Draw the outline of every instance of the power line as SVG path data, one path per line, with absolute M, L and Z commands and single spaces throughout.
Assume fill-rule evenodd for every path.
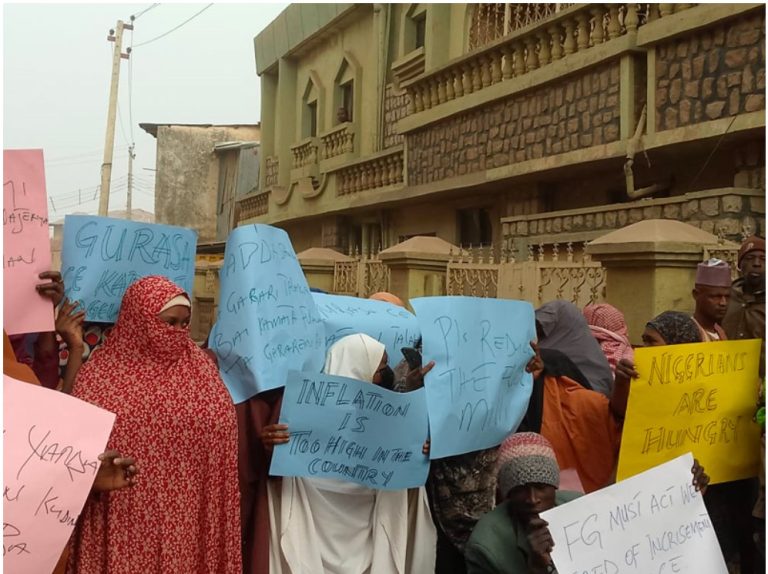
M 144 14 L 155 8 L 160 5 L 158 4 L 160 3 L 153 3 L 152 5 L 138 13 L 138 14 L 132 17 L 133 22 L 134 21 L 136 20 Z
M 85 164 L 94 163 L 94 164 L 98 161 L 98 157 L 91 157 L 89 158 L 81 158 L 80 160 L 68 162 L 64 162 L 50 163 L 46 161 L 45 164 L 46 169 L 54 169 L 60 167 L 66 167 L 76 165 L 81 165 Z M 123 159 L 127 157 L 126 155 L 116 155 L 114 159 L 116 160 Z
M 134 48 L 144 46 L 156 41 L 164 37 L 177 30 L 201 14 L 206 10 L 213 6 L 213 3 L 210 3 L 202 9 L 186 20 L 180 24 L 168 31 L 150 40 L 135 45 Z
M 135 144 L 135 140 L 133 119 L 132 106 L 132 67 L 133 57 L 130 53 L 132 50 L 132 46 L 129 50 L 130 57 L 128 61 L 128 69 L 129 73 L 128 78 L 128 87 L 129 109 L 129 122 L 131 137 L 131 141 L 134 146 Z M 131 47 L 133 42 L 133 31 L 131 31 Z
M 46 164 L 75 159 L 99 155 L 103 154 L 103 148 L 99 148 L 92 151 L 85 151 L 81 153 L 68 156 L 61 156 L 52 158 L 48 157 L 45 158 L 45 162 Z M 115 149 L 122 149 L 124 146 L 120 146 Z

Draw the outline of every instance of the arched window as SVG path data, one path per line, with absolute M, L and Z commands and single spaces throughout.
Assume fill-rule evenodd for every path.
M 321 111 L 319 107 L 320 95 L 320 91 L 313 79 L 309 79 L 306 86 L 302 100 L 302 138 L 312 137 L 316 137 L 318 133 L 319 117 Z
M 347 54 L 345 54 L 335 78 L 334 89 L 335 124 L 346 122 L 352 122 L 356 120 L 359 113 L 359 86 L 360 76 L 359 67 L 355 61 Z
M 488 4 L 484 3 L 474 5 L 469 30 L 469 49 L 471 50 L 481 47 L 507 35 L 514 31 L 528 26 L 556 13 L 565 8 L 574 5 L 570 3 L 537 3 L 533 4 L 511 3 Z

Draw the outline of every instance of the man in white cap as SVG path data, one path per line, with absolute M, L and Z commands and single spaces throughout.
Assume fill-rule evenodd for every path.
M 718 259 L 712 259 L 698 264 L 694 288 L 692 292 L 695 302 L 694 320 L 698 325 L 701 332 L 703 342 L 726 340 L 727 336 L 721 326 L 727 311 L 731 290 L 731 270 L 727 263 Z

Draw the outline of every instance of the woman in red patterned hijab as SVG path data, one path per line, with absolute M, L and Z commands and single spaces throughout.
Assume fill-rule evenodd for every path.
M 135 281 L 125 293 L 118 320 L 108 340 L 79 371 L 73 395 L 118 415 L 107 448 L 130 452 L 142 463 L 142 474 L 134 488 L 100 495 L 86 503 L 75 534 L 68 569 L 69 573 L 138 572 L 152 574 L 175 572 L 239 574 L 241 570 L 238 475 L 237 470 L 237 425 L 234 406 L 213 362 L 189 337 L 190 302 L 183 290 L 166 278 L 154 276 Z

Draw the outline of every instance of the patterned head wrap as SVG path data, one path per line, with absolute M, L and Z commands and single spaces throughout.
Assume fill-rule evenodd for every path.
M 652 328 L 657 331 L 668 345 L 676 344 L 695 343 L 701 342 L 701 336 L 699 328 L 696 324 L 689 316 L 684 313 L 675 311 L 665 311 L 647 323 L 647 326 Z

